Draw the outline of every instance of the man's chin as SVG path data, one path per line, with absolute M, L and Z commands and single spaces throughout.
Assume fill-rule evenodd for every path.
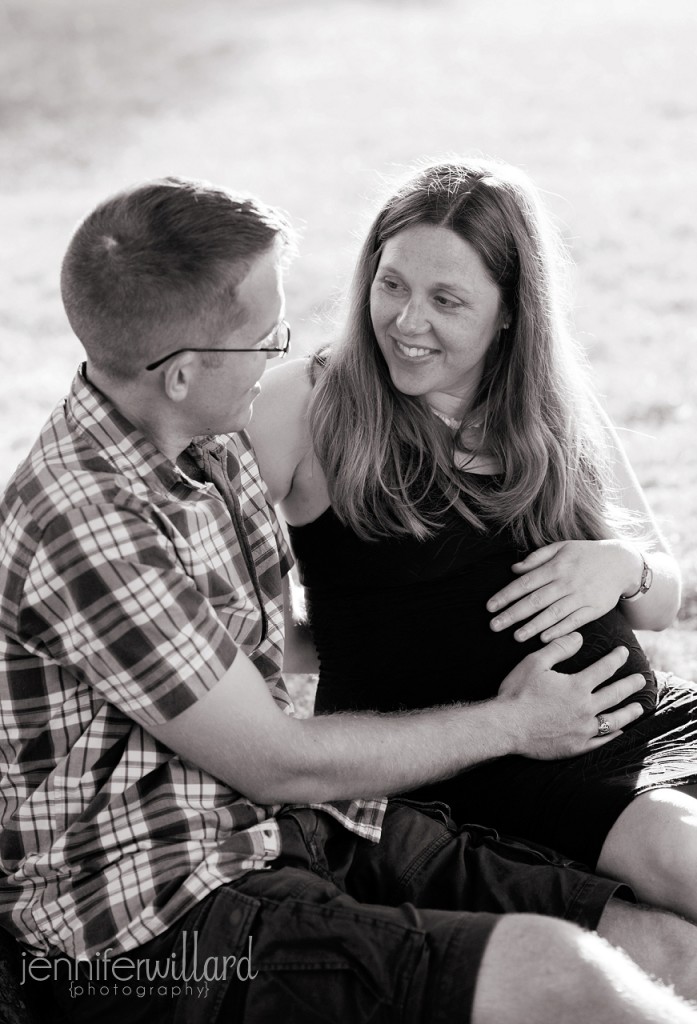
M 249 408 L 245 412 L 230 418 L 224 429 L 221 433 L 237 433 L 244 430 L 248 427 L 252 417 L 252 407 L 250 403 Z
M 198 436 L 204 438 L 233 433 L 237 433 L 246 429 L 250 422 L 252 415 L 251 403 L 246 410 L 240 411 L 220 422 L 219 424 L 206 426 Z

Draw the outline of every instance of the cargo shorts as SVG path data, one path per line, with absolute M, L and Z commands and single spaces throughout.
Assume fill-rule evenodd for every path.
M 511 839 L 479 826 L 455 827 L 444 805 L 420 804 L 401 799 L 389 803 L 380 844 L 373 844 L 348 832 L 331 815 L 307 808 L 288 808 L 279 815 L 282 855 L 270 870 L 252 872 L 217 889 L 167 932 L 130 955 L 165 960 L 188 942 L 191 962 L 213 964 L 204 991 L 158 992 L 145 1001 L 132 997 L 127 1005 L 122 997 L 63 1002 L 75 1022 L 109 1024 L 160 1021 L 169 1024 L 253 1024 L 434 1024 L 469 1021 L 480 964 L 490 936 L 503 913 L 530 913 L 558 917 L 594 930 L 610 898 L 634 899 L 629 888 L 597 876 L 546 849 Z M 229 969 L 223 978 L 220 966 L 227 956 Z

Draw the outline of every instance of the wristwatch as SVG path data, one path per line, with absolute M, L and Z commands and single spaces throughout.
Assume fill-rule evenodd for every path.
M 625 596 L 621 596 L 620 600 L 629 602 L 637 600 L 646 594 L 652 585 L 653 579 L 653 571 L 647 562 L 645 556 L 641 553 L 642 563 L 642 569 L 641 580 L 638 589 L 632 594 Z

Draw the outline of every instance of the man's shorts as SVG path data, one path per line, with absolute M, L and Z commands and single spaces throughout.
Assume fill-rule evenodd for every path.
M 171 1021 L 175 1024 L 393 1024 L 431 1024 L 469 1020 L 479 967 L 489 937 L 501 914 L 514 912 L 552 915 L 594 930 L 610 897 L 633 898 L 630 889 L 596 876 L 544 849 L 497 836 L 496 832 L 475 826 L 456 829 L 440 805 L 415 805 L 401 799 L 390 803 L 380 844 L 374 845 L 351 835 L 327 814 L 307 809 L 287 809 L 280 817 L 283 854 L 270 871 L 256 871 L 218 889 L 169 931 L 130 955 L 160 960 L 180 953 L 185 942 L 190 964 L 207 965 L 209 978 L 185 993 L 156 994 L 146 1001 L 116 999 L 69 1006 L 75 1022 Z

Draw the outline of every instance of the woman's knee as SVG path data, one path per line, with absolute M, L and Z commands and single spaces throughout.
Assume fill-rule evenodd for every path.
M 641 900 L 687 915 L 694 919 L 697 908 L 697 888 L 694 884 L 697 867 L 697 799 L 678 790 L 662 789 L 642 794 L 622 813 L 610 832 L 602 849 L 597 868 L 598 872 L 629 882 Z

